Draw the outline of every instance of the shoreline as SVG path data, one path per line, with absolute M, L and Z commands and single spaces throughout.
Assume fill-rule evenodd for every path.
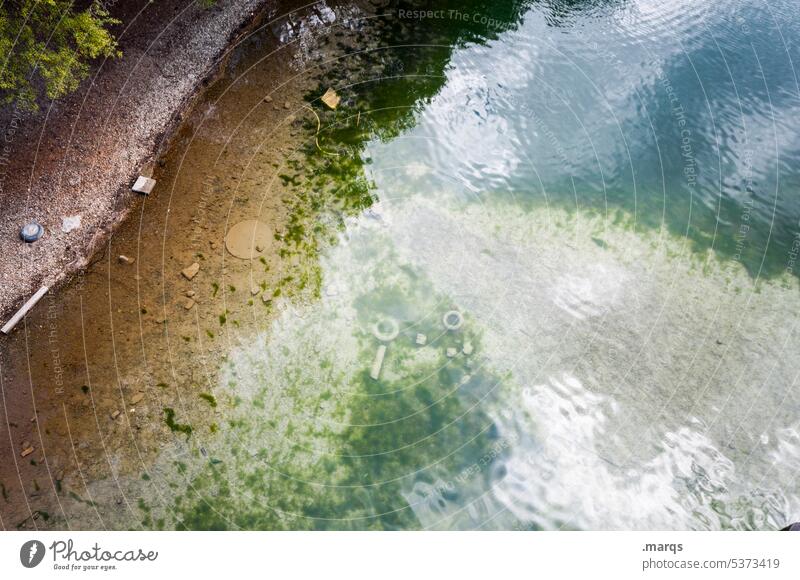
M 235 0 L 204 9 L 184 0 L 167 1 L 151 4 L 145 0 L 120 7 L 118 39 L 123 56 L 96 64 L 76 92 L 59 101 L 48 103 L 35 113 L 25 115 L 12 106 L 0 113 L 3 158 L 0 164 L 0 235 L 3 251 L 0 260 L 0 320 L 3 324 L 42 286 L 49 286 L 51 292 L 70 280 L 73 275 L 87 267 L 134 208 L 140 195 L 131 191 L 131 185 L 139 174 L 149 175 L 203 88 L 211 82 L 237 44 L 249 34 L 269 0 Z M 19 229 L 33 219 L 45 227 L 45 236 L 31 245 L 20 240 Z M 76 229 L 62 228 L 63 220 L 79 216 L 80 224 Z
M 304 95 L 318 86 L 322 75 L 297 45 L 303 37 L 290 26 L 294 13 L 302 23 L 310 11 L 277 1 L 253 20 L 246 34 L 184 109 L 152 172 L 159 185 L 147 199 L 136 195 L 127 216 L 92 261 L 32 310 L 19 331 L 0 341 L 0 364 L 8 439 L 0 469 L 0 529 L 79 529 L 139 527 L 144 516 L 137 499 L 150 498 L 167 473 L 151 478 L 154 461 L 163 454 L 183 454 L 185 425 L 209 447 L 223 415 L 217 415 L 212 378 L 232 334 L 246 330 L 257 319 L 263 325 L 280 311 L 271 294 L 288 274 L 294 262 L 281 260 L 277 251 L 264 253 L 255 274 L 248 260 L 232 258 L 224 242 L 230 224 L 256 216 L 276 231 L 285 230 L 288 211 L 283 201 L 288 189 L 278 177 L 281 167 L 297 156 L 310 136 L 300 117 Z M 190 279 L 182 272 L 195 261 L 200 267 Z M 325 24 L 312 18 L 310 28 Z M 120 254 L 136 260 L 116 260 Z

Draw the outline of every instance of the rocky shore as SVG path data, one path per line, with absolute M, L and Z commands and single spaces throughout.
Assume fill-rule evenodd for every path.
M 0 300 L 0 321 L 5 322 L 41 285 L 58 286 L 89 262 L 132 208 L 137 196 L 130 188 L 137 176 L 149 173 L 192 100 L 236 44 L 244 36 L 255 15 L 267 4 L 267 0 L 221 0 L 208 8 L 193 0 L 137 0 L 116 5 L 111 13 L 123 22 L 116 30 L 123 56 L 97 64 L 76 93 L 60 101 L 46 104 L 35 114 L 22 113 L 10 107 L 0 113 Z M 19 236 L 20 227 L 31 221 L 39 222 L 46 232 L 39 241 L 26 245 Z

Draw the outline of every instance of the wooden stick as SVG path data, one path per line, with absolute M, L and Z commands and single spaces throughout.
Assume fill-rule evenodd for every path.
M 43 286 L 28 300 L 6 324 L 0 331 L 4 334 L 8 335 L 16 325 L 38 302 L 49 290 L 48 286 Z

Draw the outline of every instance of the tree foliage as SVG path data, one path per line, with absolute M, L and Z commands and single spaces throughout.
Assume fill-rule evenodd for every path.
M 118 55 L 117 42 L 109 27 L 117 23 L 98 0 L 92 0 L 80 6 L 70 0 L 8 0 L 0 3 L 0 102 L 7 104 L 16 101 L 22 108 L 35 109 L 37 98 L 43 94 L 50 99 L 55 99 L 75 90 L 80 82 L 88 73 L 88 64 L 91 59 Z

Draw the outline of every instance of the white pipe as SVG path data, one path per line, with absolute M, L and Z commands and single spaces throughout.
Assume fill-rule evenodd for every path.
M 370 375 L 373 380 L 378 380 L 386 351 L 386 345 L 381 344 L 378 348 L 372 367 Z
M 38 302 L 49 290 L 48 286 L 43 286 L 28 300 L 6 324 L 0 331 L 4 334 L 8 335 L 16 325 Z

